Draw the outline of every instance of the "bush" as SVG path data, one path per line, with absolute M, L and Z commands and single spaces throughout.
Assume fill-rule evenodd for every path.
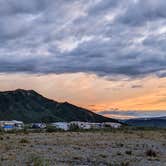
M 34 154 L 35 155 L 30 156 L 29 163 L 30 161 L 30 165 L 31 164 L 34 166 L 49 166 L 50 164 L 49 160 L 44 158 L 40 156 L 38 156 Z
M 152 157 L 156 157 L 157 156 L 157 152 L 153 151 L 155 150 L 150 149 L 146 151 L 146 156 Z
M 79 131 L 80 130 L 79 126 L 75 124 L 71 124 L 69 129 L 71 130 L 69 131 Z
M 24 138 L 20 140 L 20 143 L 25 144 L 30 142 L 26 139 Z
M 129 166 L 129 164 L 130 166 L 129 161 L 125 161 L 121 163 L 121 166 Z
M 46 132 L 52 133 L 53 132 L 63 131 L 63 130 L 55 128 L 57 127 L 52 126 L 48 126 L 46 130 Z
M 132 151 L 126 151 L 125 152 L 127 155 L 131 155 L 132 153 Z

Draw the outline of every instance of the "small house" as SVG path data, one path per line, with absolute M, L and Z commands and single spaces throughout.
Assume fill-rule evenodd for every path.
M 24 123 L 21 121 L 11 120 L 13 121 L 0 121 L 0 128 L 4 130 L 4 131 L 19 130 L 20 130 L 24 128 Z
M 44 123 L 33 123 L 32 126 L 33 129 L 42 129 L 46 128 L 46 124 Z
M 106 122 L 102 124 L 104 125 L 104 127 L 118 128 L 120 128 L 122 125 L 123 124 L 111 122 Z
M 60 129 L 65 131 L 69 130 L 69 123 L 65 122 L 54 122 L 56 123 L 51 123 L 51 126 L 55 127 L 56 129 Z
M 90 129 L 91 127 L 89 123 L 87 122 L 73 121 L 71 122 L 70 123 L 71 126 L 74 125 L 81 129 Z

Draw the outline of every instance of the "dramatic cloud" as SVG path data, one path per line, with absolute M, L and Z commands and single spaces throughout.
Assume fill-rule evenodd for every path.
M 76 73 L 78 72 L 93 73 L 100 76 L 125 76 L 134 77 L 145 76 L 153 74 L 159 77 L 165 77 L 166 69 L 166 17 L 166 0 L 116 0 L 90 0 L 86 1 L 82 0 L 39 0 L 0 0 L 0 13 L 1 17 L 0 22 L 0 72 L 9 73 L 25 72 L 28 73 Z

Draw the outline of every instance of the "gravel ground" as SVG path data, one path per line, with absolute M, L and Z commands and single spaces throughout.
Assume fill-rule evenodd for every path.
M 95 132 L 66 132 L 44 133 L 32 133 L 26 134 L 22 133 L 8 134 L 0 134 L 0 166 L 41 166 L 69 166 L 78 166 L 136 166 L 166 166 L 166 134 L 165 130 L 124 130 L 122 131 L 116 130 L 112 132 L 97 131 Z

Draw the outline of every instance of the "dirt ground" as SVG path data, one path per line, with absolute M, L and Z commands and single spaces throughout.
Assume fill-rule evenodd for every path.
M 145 131 L 143 130 L 117 131 L 119 130 L 111 132 L 98 131 L 96 132 L 66 132 L 44 133 L 32 133 L 26 134 L 22 133 L 6 134 L 0 134 L 0 166 L 34 166 L 69 166 L 127 166 L 166 166 L 166 130 L 149 130 Z

